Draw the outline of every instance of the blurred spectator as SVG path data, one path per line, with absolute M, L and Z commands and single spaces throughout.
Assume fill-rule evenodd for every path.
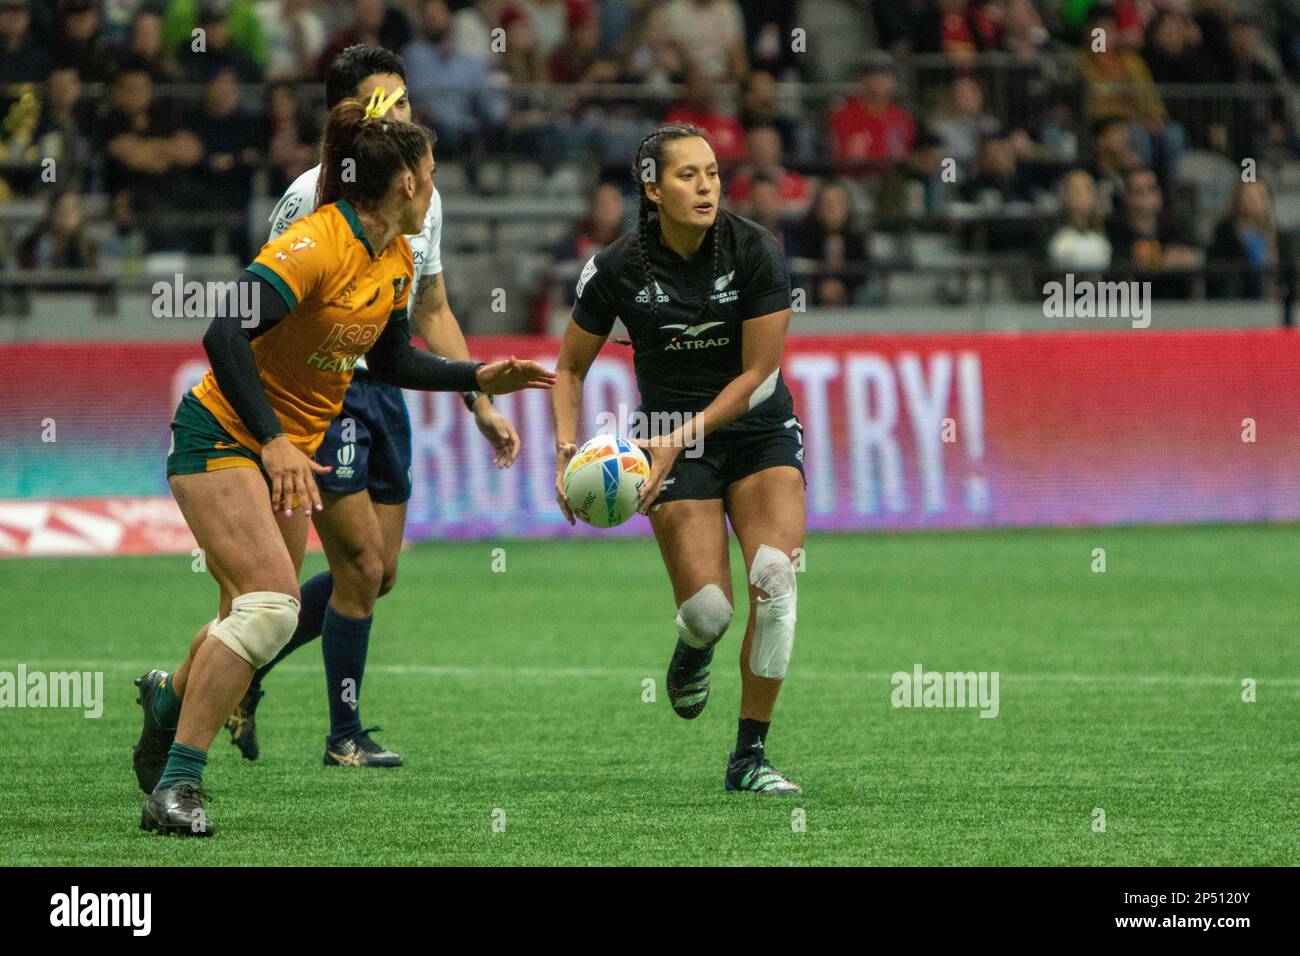
M 941 139 L 931 131 L 923 128 L 918 133 L 906 163 L 899 170 L 901 176 L 897 184 L 905 193 L 895 214 L 896 218 L 918 219 L 936 214 L 946 205 L 953 183 L 945 181 L 945 173 L 943 164 L 944 152 Z
M 203 42 L 198 49 L 193 41 L 183 42 L 178 48 L 178 59 L 183 74 L 189 82 L 205 84 L 219 73 L 232 70 L 240 83 L 261 83 L 263 70 L 257 61 L 233 41 L 227 13 L 219 4 L 206 2 L 201 6 L 198 16 L 198 29 L 204 31 L 201 35 Z
M 1095 53 L 1089 44 L 1081 54 L 1081 70 L 1085 84 L 1089 118 L 1094 120 L 1125 119 L 1129 124 L 1129 136 L 1144 164 L 1160 171 L 1162 178 L 1172 179 L 1185 144 L 1185 132 L 1179 124 L 1169 121 L 1164 105 L 1145 62 L 1126 41 L 1127 34 L 1119 30 L 1114 13 L 1110 7 L 1097 7 L 1089 15 L 1088 30 L 1101 30 L 1105 40 L 1104 49 Z
M 1111 262 L 1111 246 L 1103 230 L 1103 221 L 1093 177 L 1087 170 L 1076 168 L 1068 172 L 1062 177 L 1059 188 L 1062 221 L 1049 238 L 1047 244 L 1047 256 L 1052 269 L 1057 272 L 1095 272 L 1107 270 Z
M 546 318 L 558 301 L 570 306 L 574 298 L 576 270 L 571 274 L 563 270 L 570 265 L 586 263 L 595 254 L 618 238 L 627 227 L 625 199 L 619 186 L 611 182 L 602 182 L 596 188 L 587 213 L 576 223 L 572 232 L 554 248 L 552 266 L 545 270 L 540 287 L 530 307 L 530 326 L 533 332 L 546 332 Z
M 506 0 L 475 0 L 468 4 L 457 4 L 462 8 L 456 12 L 451 21 L 452 42 L 458 53 L 489 64 L 495 55 L 492 49 L 491 31 L 500 26 L 508 13 L 513 10 L 527 16 L 527 10 Z M 551 51 L 538 45 L 544 56 Z
M 1196 55 L 1196 46 L 1199 33 L 1194 22 L 1186 13 L 1175 9 L 1167 9 L 1157 14 L 1149 24 L 1142 56 L 1155 83 L 1192 83 L 1205 81 L 1204 61 Z
M 36 135 L 40 155 L 54 160 L 57 182 L 71 188 L 86 188 L 85 180 L 92 154 L 88 131 L 91 127 L 88 106 L 81 101 L 82 85 L 75 69 L 66 67 L 52 71 L 49 75 L 44 107 Z
M 646 8 L 625 56 L 625 72 L 627 80 L 655 87 L 663 87 L 684 81 L 689 67 L 689 55 L 685 45 L 669 30 L 664 7 L 654 5 Z
M 1239 15 L 1231 21 L 1228 38 L 1228 82 L 1236 84 L 1272 84 L 1279 78 L 1274 68 L 1278 66 L 1276 54 L 1266 49 L 1261 28 L 1255 20 Z M 1270 123 L 1284 120 L 1285 106 L 1280 92 L 1277 96 L 1236 101 L 1230 116 L 1230 148 L 1235 158 L 1258 157 L 1266 147 Z
M 195 39 L 195 29 L 204 26 L 204 18 L 220 20 L 227 24 L 230 45 L 252 59 L 260 70 L 267 60 L 266 42 L 253 0 L 167 0 L 163 21 L 164 45 L 171 50 L 188 50 Z
M 326 28 L 320 16 L 312 7 L 311 0 L 258 0 L 256 11 L 267 50 L 266 73 L 268 80 L 307 79 L 311 77 L 326 44 Z
M 131 207 L 129 193 L 124 191 L 110 197 L 112 231 L 100 249 L 101 258 L 107 268 L 116 269 L 133 266 L 139 263 L 147 248 L 147 242 Z
M 745 21 L 746 49 L 750 51 L 753 68 L 784 76 L 790 71 L 790 79 L 806 73 L 803 62 L 807 56 L 796 56 L 792 48 L 792 31 L 796 25 L 796 5 L 782 0 L 748 0 L 744 5 Z
M 618 238 L 626 226 L 625 204 L 622 191 L 616 184 L 605 182 L 597 186 L 588 211 L 576 224 L 573 232 L 557 251 L 559 259 L 574 259 L 584 262 Z
M 405 14 L 395 7 L 387 7 L 383 0 L 356 0 L 352 5 L 353 16 L 347 27 L 331 36 L 316 64 L 317 79 L 323 80 L 330 66 L 341 52 L 351 46 L 359 43 L 380 46 L 398 53 L 413 41 L 414 33 L 410 22 Z
M 1001 48 L 1023 59 L 1037 59 L 1051 47 L 1051 38 L 1041 16 L 1031 0 L 1007 0 L 1001 34 Z
M 30 10 L 28 0 L 0 0 L 0 85 L 23 82 L 40 82 L 48 74 L 50 66 L 48 53 L 32 34 Z
M 615 62 L 602 57 L 600 51 L 600 31 L 599 8 L 589 0 L 568 0 L 565 23 L 567 31 L 565 43 L 550 56 L 549 63 L 549 76 L 552 81 L 558 83 L 595 82 L 610 82 L 618 78 L 618 68 Z
M 1150 22 L 1142 55 L 1154 82 L 1158 84 L 1188 84 L 1204 82 L 1212 78 L 1206 74 L 1207 63 L 1197 50 L 1199 33 L 1195 23 L 1185 11 L 1173 9 L 1160 12 Z M 1184 97 L 1173 97 L 1168 105 L 1169 115 L 1184 127 L 1194 139 L 1205 140 L 1204 125 L 1198 115 L 1198 107 L 1195 101 Z
M 502 18 L 501 26 L 505 31 L 505 51 L 501 58 L 504 73 L 511 84 L 533 84 L 546 83 L 549 77 L 547 57 L 543 55 L 537 41 L 532 19 L 528 14 L 517 9 L 509 9 Z
M 226 68 L 217 72 L 206 84 L 202 109 L 189 123 L 202 144 L 204 152 L 202 165 L 197 174 L 199 206 L 218 212 L 236 213 L 245 218 L 251 198 L 251 178 L 260 154 L 257 139 L 257 125 L 249 114 L 239 108 L 239 88 L 234 70 Z M 227 229 L 223 246 L 236 252 L 242 262 L 250 259 L 252 250 L 247 248 L 247 229 L 240 226 Z
M 270 195 L 281 195 L 296 178 L 316 164 L 316 140 L 320 132 L 313 117 L 298 104 L 291 84 L 271 83 L 266 89 L 266 100 L 261 141 L 266 144 L 266 157 L 270 162 Z
M 270 162 L 272 179 L 268 192 L 273 195 L 281 195 L 296 178 L 316 163 L 316 141 L 319 131 L 308 112 L 299 106 L 292 86 L 282 81 L 268 85 L 262 142 L 267 144 L 266 158 Z
M 735 0 L 669 0 L 664 10 L 668 29 L 687 49 L 693 66 L 703 71 L 710 79 L 720 81 L 736 81 L 744 79 L 749 69 L 745 48 L 744 20 L 740 6 Z
M 1111 244 L 1114 264 L 1142 272 L 1165 270 L 1190 270 L 1197 266 L 1199 257 L 1188 241 L 1191 232 L 1165 213 L 1163 193 L 1156 174 L 1147 167 L 1127 170 L 1122 205 L 1107 221 L 1107 233 Z M 1155 296 L 1187 298 L 1190 294 L 1191 282 L 1186 275 L 1153 280 L 1152 291 Z
M 46 213 L 42 220 L 18 247 L 17 260 L 20 268 L 44 270 L 61 269 L 96 269 L 98 261 L 96 246 L 85 232 L 79 195 L 73 189 L 63 189 L 49 195 Z
M 1128 170 L 1142 166 L 1141 158 L 1131 145 L 1128 133 L 1128 122 L 1122 118 L 1113 118 L 1097 123 L 1093 135 L 1095 153 L 1094 162 L 1090 170 L 1098 184 L 1100 204 L 1103 211 L 1107 213 L 1113 209 L 1124 188 L 1124 177 Z
M 97 0 L 64 0 L 59 8 L 61 14 L 52 43 L 52 61 L 55 66 L 72 66 L 86 82 L 99 82 L 108 79 L 112 68 L 111 54 L 100 28 L 100 12 Z
M 548 59 L 565 45 L 567 36 L 572 30 L 570 22 L 575 15 L 575 7 L 589 6 L 592 0 L 519 0 L 521 6 L 514 9 L 530 21 L 536 38 L 537 47 L 542 57 Z M 501 17 L 509 16 L 509 9 Z
M 696 125 L 708 134 L 720 166 L 724 168 L 743 159 L 746 154 L 746 140 L 744 130 L 734 117 L 718 110 L 715 104 L 716 88 L 714 80 L 705 70 L 693 66 L 687 78 L 685 102 L 674 108 L 664 119 L 665 124 L 683 123 Z
M 979 145 L 977 162 L 973 175 L 960 180 L 960 191 L 965 200 L 987 206 L 996 206 L 1011 202 L 1032 202 L 1034 198 L 1033 184 L 1024 165 L 1017 159 L 1014 141 L 1010 136 L 987 136 Z
M 161 17 L 166 5 L 166 0 L 101 0 L 100 6 L 101 18 L 101 26 L 107 43 L 113 48 L 122 49 L 129 43 L 130 31 L 135 19 L 142 13 L 146 11 L 152 12 Z M 161 46 L 165 49 L 168 45 L 162 42 Z
M 1232 58 L 1229 40 L 1229 23 L 1227 5 L 1221 0 L 1199 0 L 1193 6 L 1192 15 L 1199 41 L 1198 57 L 1202 67 L 1202 81 L 1207 82 L 1226 82 L 1232 71 L 1230 63 Z
M 959 77 L 952 85 L 949 96 L 950 102 L 942 116 L 933 121 L 932 127 L 941 139 L 946 156 L 955 159 L 962 179 L 972 173 L 976 162 L 981 141 L 998 133 L 1001 123 L 984 110 L 984 95 L 978 83 L 970 77 Z
M 783 249 L 786 245 L 786 225 L 788 221 L 786 205 L 782 199 L 777 183 L 767 176 L 759 175 L 754 178 L 750 191 L 748 200 L 741 214 L 758 223 L 771 232 Z
M 1064 150 L 1068 155 L 1062 156 L 1064 144 L 1054 139 L 1058 131 L 1053 128 L 1063 117 L 1053 109 L 1061 103 L 1059 94 L 1064 88 L 1058 58 L 1049 56 L 1053 43 L 1041 16 L 1031 0 L 1007 0 L 1001 34 L 1001 48 L 1012 56 L 997 73 L 1001 117 L 1010 127 L 1023 129 L 1040 141 L 1057 160 L 1073 162 L 1077 154 L 1077 146 Z
M 969 61 L 977 51 L 996 48 L 998 41 L 999 24 L 992 13 L 1001 14 L 1001 9 L 995 6 L 992 11 L 983 5 L 972 6 L 967 0 L 932 0 L 919 17 L 913 32 L 913 49 L 920 53 L 943 53 L 958 62 Z
M 893 102 L 895 82 L 891 68 L 878 63 L 867 68 L 860 82 L 858 96 L 850 98 L 830 115 L 830 127 L 833 159 L 843 168 L 905 159 L 911 149 L 915 135 L 915 124 L 911 115 Z
M 1103 0 L 1095 6 L 1107 5 L 1113 15 L 1115 24 L 1115 31 L 1111 36 L 1124 46 L 1135 49 L 1141 45 L 1144 31 L 1155 6 L 1148 0 Z
M 155 8 L 147 7 L 140 10 L 130 24 L 123 52 L 124 58 L 147 64 L 156 83 L 180 80 L 181 71 L 163 43 L 163 22 L 161 14 Z
M 1217 225 L 1207 256 L 1208 292 L 1212 297 L 1260 299 L 1271 284 L 1268 272 L 1278 265 L 1278 237 L 1267 187 L 1259 181 L 1237 184 L 1228 215 Z
M 739 207 L 744 207 L 749 200 L 753 183 L 760 177 L 776 184 L 781 205 L 780 210 L 782 216 L 805 213 L 812 202 L 812 190 L 807 180 L 802 176 L 784 167 L 781 140 L 776 130 L 769 126 L 760 126 L 748 131 L 748 159 L 730 180 L 729 198 Z
M 105 189 L 111 195 L 125 194 L 126 208 L 132 218 L 157 211 L 183 209 L 193 201 L 193 181 L 190 174 L 202 159 L 202 145 L 193 132 L 183 130 L 168 112 L 159 108 L 153 99 L 153 83 L 147 64 L 126 63 L 111 86 L 111 109 L 101 129 L 106 155 L 104 162 Z M 148 230 L 151 248 L 170 248 L 183 229 L 180 222 L 168 223 L 169 216 L 154 216 Z
M 408 70 L 408 92 L 420 118 L 431 125 L 438 133 L 438 155 L 462 155 L 470 149 L 475 138 L 495 132 L 505 117 L 505 104 L 495 92 L 486 62 L 460 53 L 453 41 L 451 16 L 445 0 L 424 0 L 422 7 L 423 20 L 418 37 L 401 52 Z
M 813 261 L 817 267 L 812 298 L 816 304 L 835 307 L 852 304 L 866 280 L 865 273 L 855 270 L 865 266 L 869 260 L 868 236 L 851 225 L 852 205 L 848 189 L 841 183 L 832 182 L 824 185 L 818 192 L 812 209 L 800 228 L 791 236 L 790 255 Z
M 773 74 L 765 70 L 755 70 L 749 75 L 743 89 L 740 118 L 741 124 L 746 130 L 759 126 L 772 126 L 780 134 L 783 150 L 787 156 L 799 161 L 810 158 L 814 149 L 815 133 L 807 123 L 782 114 L 780 107 L 778 86 Z
M 526 104 L 524 109 L 513 109 L 506 120 L 512 135 L 527 154 L 539 160 L 547 174 L 555 172 L 560 163 L 584 158 L 589 154 L 598 154 L 601 164 L 625 165 L 627 153 L 634 149 L 644 132 L 645 123 L 634 108 L 596 96 L 574 96 L 564 95 L 543 109 Z M 572 0 L 567 5 L 566 21 L 571 29 L 569 41 L 551 56 L 549 64 L 550 78 L 553 82 L 593 84 L 616 81 L 619 77 L 619 68 L 615 60 L 604 58 L 600 51 L 600 9 L 586 0 Z

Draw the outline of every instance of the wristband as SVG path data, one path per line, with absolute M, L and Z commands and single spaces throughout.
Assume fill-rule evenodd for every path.
M 493 397 L 489 394 L 481 390 L 476 389 L 462 393 L 462 398 L 468 410 L 473 411 L 473 406 L 481 396 L 487 395 L 490 404 L 494 404 Z

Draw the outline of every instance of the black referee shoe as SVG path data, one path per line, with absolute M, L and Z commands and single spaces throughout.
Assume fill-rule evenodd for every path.
M 371 732 L 378 732 L 380 727 L 372 727 L 337 740 L 327 739 L 324 761 L 325 766 L 383 767 L 398 767 L 402 765 L 401 757 L 378 744 L 370 737 Z

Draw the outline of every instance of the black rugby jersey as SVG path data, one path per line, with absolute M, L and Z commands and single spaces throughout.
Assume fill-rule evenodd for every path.
M 634 230 L 624 234 L 586 263 L 578 282 L 573 317 L 578 326 L 595 335 L 608 336 L 617 317 L 623 321 L 633 345 L 636 376 L 644 412 L 701 412 L 742 370 L 743 322 L 791 307 L 791 286 L 782 251 L 773 235 L 758 224 L 722 210 L 694 256 L 685 260 L 662 243 L 657 215 L 651 214 L 645 228 L 645 247 L 654 286 L 647 286 Z M 781 425 L 794 415 L 792 397 L 778 368 L 769 397 L 718 431 L 749 431 Z M 721 228 L 718 264 L 715 270 L 712 231 Z M 652 311 L 650 295 L 658 299 Z

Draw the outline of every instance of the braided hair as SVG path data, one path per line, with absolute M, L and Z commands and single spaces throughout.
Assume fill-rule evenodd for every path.
M 668 144 L 678 140 L 698 137 L 710 142 L 704 130 L 692 124 L 679 123 L 662 126 L 645 137 L 638 147 L 631 174 L 637 185 L 639 197 L 636 239 L 641 266 L 651 307 L 652 320 L 657 316 L 657 290 L 646 250 L 646 231 L 650 214 L 656 206 L 645 193 L 645 183 L 659 181 L 659 175 L 664 162 Z M 720 270 L 720 251 L 719 234 L 724 220 L 720 208 L 712 230 L 712 272 L 705 292 L 704 303 L 695 321 L 706 314 L 711 306 L 712 282 Z

